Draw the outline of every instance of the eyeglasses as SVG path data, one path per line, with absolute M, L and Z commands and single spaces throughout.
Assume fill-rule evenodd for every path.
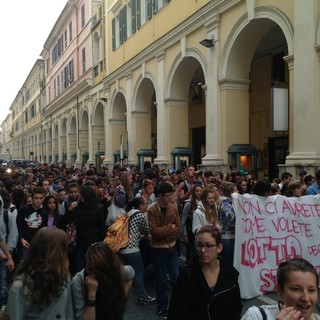
M 217 244 L 203 244 L 199 242 L 196 242 L 195 245 L 196 250 L 201 251 L 204 247 L 205 249 L 205 251 L 212 251 L 213 247 L 215 247 L 219 245 Z

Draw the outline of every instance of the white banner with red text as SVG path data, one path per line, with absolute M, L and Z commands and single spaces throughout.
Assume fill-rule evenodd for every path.
M 312 196 L 304 196 L 299 198 L 293 197 L 291 198 L 279 195 L 267 197 L 262 197 L 248 194 L 242 195 L 235 193 L 233 195 L 233 203 L 236 214 L 236 232 L 234 262 L 235 268 L 240 272 L 239 281 L 242 298 L 249 299 L 275 290 L 277 266 L 282 262 L 293 257 L 303 257 L 315 266 L 318 272 L 320 272 L 320 195 Z

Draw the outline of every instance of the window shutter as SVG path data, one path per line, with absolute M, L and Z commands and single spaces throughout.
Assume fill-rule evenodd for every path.
M 158 0 L 153 0 L 153 13 L 155 14 L 158 10 Z
M 127 38 L 127 7 L 126 5 L 123 9 L 123 40 L 124 42 Z
M 147 0 L 146 4 L 147 6 L 147 18 L 150 20 L 152 16 L 152 2 L 151 0 Z
M 132 22 L 131 25 L 132 29 L 132 33 L 135 33 L 136 29 L 136 14 L 137 16 L 136 7 L 136 0 L 131 0 L 131 9 L 132 7 L 131 14 L 131 18 Z
M 116 44 L 115 29 L 115 18 L 113 18 L 112 21 L 112 49 L 115 50 L 116 48 Z
M 140 1 L 142 0 L 137 0 L 136 4 L 137 4 L 136 8 L 137 18 L 137 28 L 139 29 L 141 26 L 141 3 Z

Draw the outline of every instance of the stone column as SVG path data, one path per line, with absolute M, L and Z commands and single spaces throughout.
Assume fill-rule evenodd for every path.
M 304 165 L 320 163 L 320 145 L 317 140 L 320 134 L 319 118 L 320 120 L 319 81 L 319 60 L 318 55 L 315 49 L 315 42 L 317 33 L 318 17 L 318 1 L 314 0 L 306 1 L 294 0 L 294 64 L 294 82 L 293 89 L 294 101 L 290 115 L 293 119 L 290 123 L 290 133 L 292 130 L 292 136 L 289 153 L 286 159 L 286 164 Z
M 169 152 L 167 144 L 168 144 L 168 131 L 166 125 L 167 125 L 166 110 L 166 105 L 164 99 L 164 88 L 165 56 L 165 52 L 163 51 L 156 55 L 157 63 L 157 85 L 156 92 L 157 96 L 156 97 L 157 119 L 157 158 L 153 161 L 158 164 L 165 164 L 169 163 L 169 158 L 168 156 Z
M 202 160 L 202 164 L 207 165 L 218 165 L 222 164 L 223 160 L 221 153 L 221 143 L 220 136 L 221 130 L 220 89 L 217 81 L 218 77 L 219 53 L 220 52 L 219 29 L 219 15 L 217 11 L 213 16 L 204 23 L 207 30 L 207 37 L 214 40 L 214 46 L 209 48 L 205 48 L 207 52 L 207 56 L 206 87 L 204 87 L 206 100 L 206 155 Z

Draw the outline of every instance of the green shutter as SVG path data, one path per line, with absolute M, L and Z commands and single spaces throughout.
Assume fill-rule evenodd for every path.
M 123 40 L 124 42 L 127 38 L 127 7 L 126 5 L 123 9 Z
M 132 33 L 135 33 L 136 29 L 136 0 L 131 0 L 131 9 L 132 7 L 131 14 L 131 27 Z
M 153 0 L 153 13 L 155 14 L 158 10 L 158 0 Z
M 115 50 L 116 48 L 116 39 L 115 30 L 116 32 L 115 27 L 115 18 L 113 18 L 112 21 L 112 50 Z
M 137 1 L 136 4 L 137 4 L 136 6 L 137 22 L 137 28 L 139 29 L 141 26 L 141 0 L 135 0 Z
M 119 32 L 120 36 L 119 41 L 121 45 L 123 42 L 123 22 L 122 24 L 123 18 L 123 9 L 121 9 L 119 15 Z
M 147 0 L 146 5 L 147 5 L 146 10 L 147 8 L 147 18 L 150 20 L 152 16 L 152 2 L 151 0 Z

